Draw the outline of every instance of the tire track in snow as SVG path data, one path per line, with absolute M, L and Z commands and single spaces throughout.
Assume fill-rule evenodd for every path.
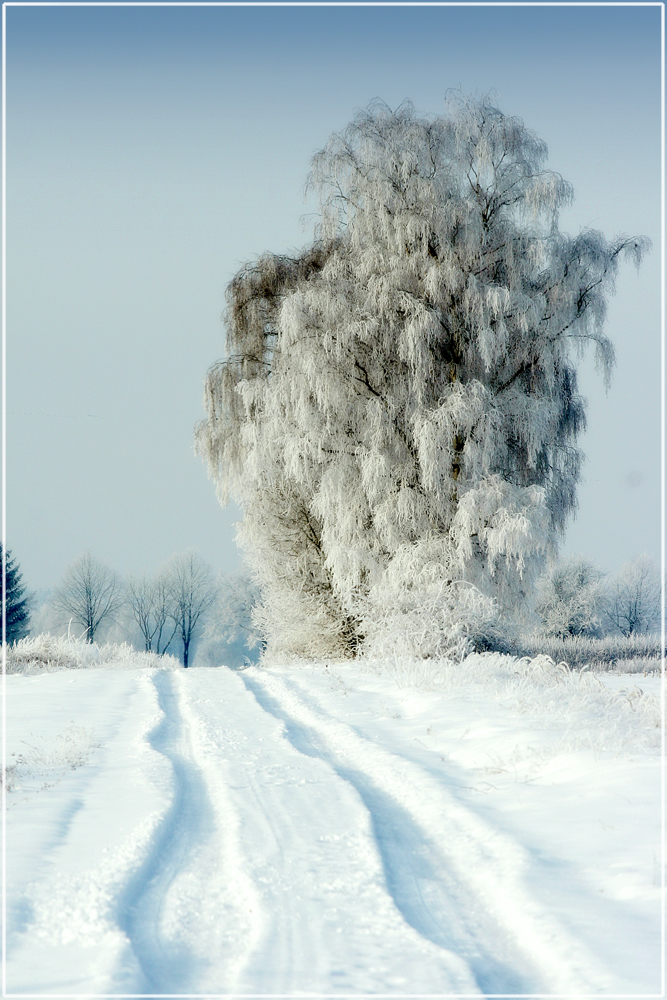
M 525 887 L 521 874 L 528 861 L 522 848 L 465 807 L 419 765 L 386 750 L 357 733 L 352 727 L 330 716 L 316 703 L 306 704 L 299 686 L 254 668 L 241 674 L 244 683 L 264 709 L 285 723 L 287 739 L 302 753 L 322 759 L 357 791 L 370 814 L 385 872 L 387 887 L 404 919 L 425 938 L 464 957 L 483 993 L 598 992 L 608 986 L 609 977 L 592 956 L 540 907 Z
M 262 707 L 235 672 L 223 669 L 185 674 L 187 697 L 181 706 L 187 721 L 190 710 L 197 717 L 192 731 L 208 754 L 201 759 L 204 770 L 211 764 L 210 788 L 217 789 L 218 774 L 226 779 L 220 802 L 229 860 L 223 867 L 226 881 L 240 874 L 230 895 L 239 903 L 233 917 L 235 923 L 245 920 L 248 929 L 236 938 L 236 971 L 225 971 L 228 959 L 218 962 L 218 981 L 230 985 L 234 994 L 350 993 L 369 994 L 439 987 L 444 993 L 478 994 L 466 962 L 422 937 L 403 920 L 388 892 L 368 812 L 349 782 L 343 781 L 325 761 L 299 752 L 285 737 L 284 723 Z M 221 954 L 217 942 L 208 952 Z
M 174 790 L 172 802 L 154 835 L 148 854 L 119 897 L 116 914 L 118 924 L 127 936 L 140 967 L 143 981 L 136 987 L 145 994 L 181 990 L 191 983 L 199 960 L 181 941 L 166 938 L 161 927 L 165 901 L 172 885 L 192 855 L 193 847 L 210 837 L 215 825 L 214 815 L 203 776 L 188 752 L 186 730 L 178 702 L 175 675 L 167 671 L 157 671 L 153 677 L 163 718 L 147 737 L 150 746 L 169 760 L 173 768 Z
M 388 892 L 405 921 L 423 937 L 439 947 L 458 954 L 467 964 L 481 992 L 529 993 L 528 984 L 508 965 L 482 946 L 478 929 L 472 932 L 473 915 L 459 912 L 453 902 L 458 893 L 453 879 L 444 868 L 437 851 L 410 814 L 393 798 L 384 792 L 362 772 L 344 764 L 327 747 L 316 730 L 295 720 L 278 700 L 267 693 L 259 684 L 243 674 L 243 681 L 262 707 L 284 723 L 288 739 L 300 753 L 325 760 L 337 775 L 353 787 L 360 797 L 369 814 L 376 843 L 383 865 Z

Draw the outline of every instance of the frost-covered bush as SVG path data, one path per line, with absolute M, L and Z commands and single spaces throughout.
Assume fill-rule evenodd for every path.
M 405 550 L 414 549 L 417 560 L 437 564 L 443 609 L 457 605 L 459 581 L 471 583 L 509 615 L 525 603 L 575 504 L 581 457 L 575 442 L 585 423 L 585 406 L 577 388 L 575 357 L 590 343 L 607 379 L 615 353 L 603 330 L 606 306 L 622 256 L 639 263 L 648 242 L 586 230 L 571 238 L 558 230 L 558 210 L 572 199 L 571 186 L 546 167 L 547 146 L 518 119 L 507 116 L 485 98 L 452 100 L 445 116 L 421 117 L 407 102 L 395 111 L 374 103 L 314 157 L 310 185 L 321 197 L 321 220 L 315 241 L 294 258 L 265 254 L 238 273 L 227 288 L 227 357 L 209 371 L 205 386 L 206 418 L 196 431 L 196 444 L 225 504 L 231 494 L 244 510 L 238 538 L 263 591 L 257 619 L 269 641 L 269 651 L 312 656 L 356 655 L 385 613 L 401 615 L 412 582 L 398 571 L 412 563 Z
M 109 643 L 102 645 L 87 642 L 84 638 L 58 637 L 48 634 L 41 634 L 34 637 L 25 638 L 14 645 L 5 647 L 7 674 L 31 674 L 70 669 L 83 669 L 100 667 L 178 669 L 179 662 L 171 656 L 159 656 L 154 653 L 138 652 L 126 643 L 119 644 Z
M 540 618 L 542 635 L 563 638 L 571 636 L 580 636 L 589 638 L 600 637 L 602 633 L 602 617 L 605 603 L 604 574 L 591 563 L 579 557 L 571 557 L 555 565 L 539 583 L 535 608 Z
M 469 582 L 449 579 L 442 573 L 442 563 L 429 546 L 406 546 L 398 552 L 381 579 L 370 591 L 365 605 L 361 605 L 359 629 L 364 638 L 364 651 L 367 656 L 406 655 L 425 657 L 444 657 L 459 661 L 470 652 L 493 649 L 508 652 L 511 648 L 507 633 L 507 623 L 501 620 L 497 603 Z
M 4 779 L 7 792 L 22 791 L 38 791 L 44 788 L 50 788 L 70 771 L 88 763 L 95 750 L 102 746 L 93 729 L 71 723 L 52 741 L 48 741 L 40 735 L 31 735 L 32 742 L 22 741 L 24 748 L 22 752 L 10 754 L 11 761 L 6 765 Z
M 291 655 L 301 659 L 346 658 L 359 644 L 357 613 L 350 611 L 343 615 L 324 585 L 312 592 L 289 587 L 287 578 L 284 587 L 267 588 L 253 615 L 253 621 L 266 643 L 265 655 L 272 661 L 276 658 L 288 660 Z

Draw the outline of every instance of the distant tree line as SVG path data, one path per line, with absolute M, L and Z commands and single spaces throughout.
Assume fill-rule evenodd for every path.
M 67 619 L 83 627 L 86 640 L 92 644 L 101 625 L 107 622 L 117 622 L 121 611 L 127 611 L 141 633 L 146 651 L 165 653 L 177 636 L 181 641 L 183 666 L 189 666 L 191 646 L 197 635 L 202 617 L 215 601 L 215 584 L 213 574 L 207 563 L 193 551 L 175 556 L 154 579 L 131 577 L 126 583 L 112 570 L 89 553 L 83 556 L 69 568 L 61 584 L 57 587 L 51 603 L 53 611 L 63 622 Z
M 154 578 L 129 576 L 125 581 L 111 568 L 88 552 L 72 564 L 38 615 L 40 630 L 66 630 L 91 644 L 101 638 L 126 641 L 159 654 L 168 652 L 179 656 L 186 668 L 191 664 L 194 647 L 200 642 L 208 658 L 236 665 L 259 643 L 252 624 L 252 609 L 257 590 L 246 577 L 216 579 L 209 564 L 195 552 L 189 551 L 172 557 Z M 30 602 L 20 581 L 21 575 L 13 560 L 8 559 L 6 578 L 7 606 L 7 643 L 13 643 L 30 632 Z
M 540 623 L 540 631 L 545 636 L 563 639 L 578 637 L 594 639 L 609 635 L 634 636 L 651 634 L 660 628 L 662 605 L 662 583 L 660 573 L 652 560 L 644 555 L 627 562 L 616 576 L 610 578 L 590 562 L 580 557 L 572 557 L 557 563 L 540 582 L 536 603 L 536 610 Z
M 125 580 L 89 552 L 71 564 L 45 606 L 35 615 L 34 596 L 27 592 L 18 563 L 8 550 L 5 555 L 0 545 L 0 555 L 4 556 L 3 619 L 5 641 L 11 645 L 32 632 L 65 628 L 91 644 L 101 638 L 129 642 L 148 651 L 178 655 L 186 668 L 191 664 L 195 647 L 201 664 L 213 666 L 223 663 L 239 668 L 265 646 L 260 589 L 247 574 L 215 579 L 212 568 L 192 550 L 172 557 L 154 577 L 130 577 Z M 661 629 L 662 587 L 661 574 L 651 559 L 640 555 L 626 564 L 615 576 L 610 576 L 579 556 L 557 562 L 538 583 L 534 604 L 534 636 L 550 640 L 595 639 L 616 636 L 621 640 L 653 635 Z M 424 618 L 438 613 L 430 604 L 418 610 Z M 504 651 L 501 635 L 487 647 Z

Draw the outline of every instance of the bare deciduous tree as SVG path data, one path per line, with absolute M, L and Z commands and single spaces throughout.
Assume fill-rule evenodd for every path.
M 625 565 L 611 583 L 609 588 L 605 610 L 605 616 L 615 629 L 625 636 L 650 633 L 659 627 L 661 617 L 662 593 L 660 574 L 652 560 L 646 556 L 639 556 Z
M 52 608 L 62 623 L 72 620 L 85 629 L 86 642 L 92 643 L 99 627 L 104 621 L 115 621 L 118 612 L 126 601 L 122 582 L 115 572 L 89 553 L 87 553 L 69 567 L 61 584 L 56 588 L 52 601 Z
M 159 655 L 164 653 L 176 633 L 178 626 L 170 615 L 171 601 L 170 581 L 165 573 L 160 573 L 153 581 L 143 577 L 139 579 L 130 577 L 127 587 L 127 602 L 132 616 L 143 635 L 146 651 L 154 651 Z
M 202 618 L 214 602 L 216 595 L 216 587 L 212 571 L 208 564 L 195 553 L 190 551 L 173 557 L 165 568 L 169 599 L 169 614 L 174 622 L 183 646 L 183 666 L 188 667 L 190 645 L 202 623 Z

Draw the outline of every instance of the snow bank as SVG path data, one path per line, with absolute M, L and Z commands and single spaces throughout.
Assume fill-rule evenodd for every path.
M 144 667 L 173 670 L 180 667 L 180 662 L 170 655 L 160 655 L 150 652 L 139 652 L 126 643 L 107 643 L 102 646 L 69 636 L 56 637 L 46 633 L 33 637 L 29 637 L 3 649 L 6 656 L 6 674 L 31 674 L 55 671 L 107 667 L 134 669 Z

